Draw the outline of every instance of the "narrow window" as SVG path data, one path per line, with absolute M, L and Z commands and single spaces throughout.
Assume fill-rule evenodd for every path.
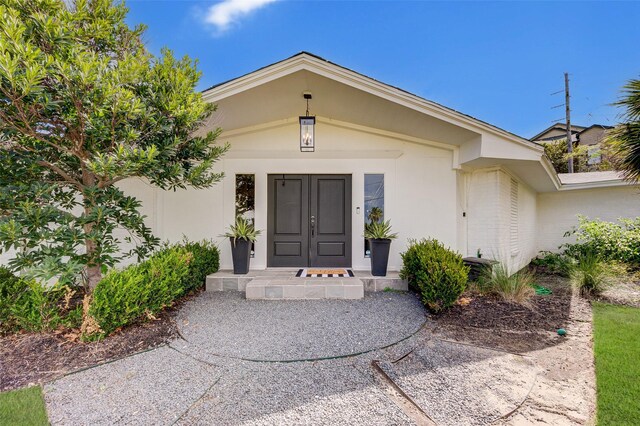
M 241 216 L 246 219 L 251 221 L 255 225 L 255 174 L 236 174 L 235 216 Z M 251 257 L 254 257 L 254 244 L 252 244 Z
M 518 183 L 515 179 L 511 179 L 510 198 L 510 250 L 512 255 L 518 255 Z
M 364 185 L 364 222 L 365 226 L 373 222 L 379 222 L 384 221 L 384 174 L 365 174 Z M 370 255 L 369 243 L 365 238 L 365 249 L 364 253 L 365 257 L 369 257 Z

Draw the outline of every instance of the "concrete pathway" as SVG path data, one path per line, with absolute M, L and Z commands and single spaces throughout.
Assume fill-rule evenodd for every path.
M 51 423 L 55 425 L 147 424 L 159 425 L 182 424 L 250 425 L 297 424 L 357 425 L 388 424 L 487 424 L 504 418 L 521 406 L 534 386 L 539 370 L 528 357 L 437 339 L 430 329 L 421 307 L 413 295 L 390 293 L 367 294 L 365 299 L 357 301 L 247 301 L 238 293 L 206 293 L 184 307 L 178 319 L 181 338 L 163 347 L 66 376 L 45 386 L 45 398 Z

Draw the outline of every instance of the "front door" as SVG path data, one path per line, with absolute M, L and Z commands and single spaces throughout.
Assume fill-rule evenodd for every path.
M 280 175 L 268 175 L 268 267 L 351 267 L 351 175 Z

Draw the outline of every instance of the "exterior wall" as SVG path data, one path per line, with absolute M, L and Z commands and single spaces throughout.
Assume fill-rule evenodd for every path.
M 499 246 L 499 237 L 501 224 L 498 218 L 499 214 L 498 170 L 478 171 L 467 174 L 467 246 L 463 256 L 476 256 L 479 250 L 484 257 L 494 257 Z
M 352 174 L 352 265 L 354 269 L 370 269 L 370 260 L 364 257 L 363 227 L 364 175 L 370 173 L 381 173 L 385 175 L 385 219 L 389 219 L 399 239 L 393 241 L 389 264 L 389 270 L 398 270 L 401 266 L 400 253 L 406 249 L 408 238 L 434 237 L 456 250 L 458 242 L 457 213 L 457 172 L 453 168 L 453 151 L 400 140 L 394 138 L 323 123 L 316 124 L 316 153 L 300 153 L 298 143 L 298 123 L 294 122 L 284 126 L 236 136 L 222 136 L 220 140 L 230 142 L 232 149 L 219 164 L 219 169 L 225 172 L 225 179 L 212 188 L 204 190 L 163 191 L 146 188 L 139 182 L 129 182 L 125 184 L 132 195 L 142 195 L 145 213 L 156 235 L 164 240 L 176 241 L 185 236 L 191 239 L 213 239 L 221 247 L 221 268 L 230 269 L 232 265 L 229 241 L 219 237 L 235 217 L 235 174 L 255 174 L 255 213 L 256 227 L 264 231 L 255 245 L 255 257 L 251 262 L 251 269 L 264 269 L 267 265 L 267 174 Z
M 579 134 L 579 141 L 580 145 L 592 145 L 596 144 L 601 143 L 605 136 L 607 130 L 600 127 L 594 127 L 584 131 Z
M 526 265 L 536 253 L 536 193 L 532 189 L 503 169 L 497 169 L 479 170 L 468 174 L 467 197 L 468 232 L 467 236 L 468 242 L 465 255 L 470 256 L 476 256 L 479 249 L 484 258 L 496 259 L 507 264 L 512 271 L 516 271 Z M 512 202 L 512 180 L 517 186 L 517 202 L 514 206 L 515 221 L 512 226 L 511 206 Z
M 640 216 L 640 187 L 611 187 L 606 188 L 575 190 L 538 194 L 538 212 L 537 251 L 558 251 L 558 247 L 565 243 L 574 242 L 573 238 L 565 238 L 564 233 L 578 224 L 577 215 L 581 214 L 592 219 L 599 219 L 609 221 L 615 221 L 619 218 L 634 218 Z

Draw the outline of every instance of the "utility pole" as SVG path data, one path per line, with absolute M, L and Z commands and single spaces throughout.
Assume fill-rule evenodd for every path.
M 565 99 L 566 121 L 566 133 L 568 156 L 568 173 L 574 173 L 573 155 L 572 157 L 573 150 L 572 137 L 570 117 L 570 104 L 569 81 L 569 75 L 565 71 L 564 75 L 565 83 Z

